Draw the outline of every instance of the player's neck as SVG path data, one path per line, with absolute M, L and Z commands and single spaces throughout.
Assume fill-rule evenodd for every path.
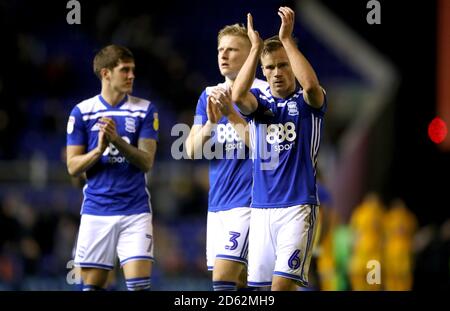
M 276 98 L 285 99 L 285 97 L 286 97 L 284 93 L 282 94 L 273 90 L 271 90 L 272 95 Z
M 291 89 L 280 92 L 275 91 L 277 90 L 272 90 L 271 88 L 271 92 L 274 97 L 282 99 L 286 99 L 292 95 L 295 91 L 295 88 L 291 88 Z
M 121 93 L 112 91 L 108 91 L 103 89 L 102 88 L 101 95 L 107 103 L 114 107 L 122 101 L 126 95 L 126 93 Z
M 226 85 L 230 87 L 231 88 L 233 86 L 234 82 L 235 81 L 227 77 L 225 77 L 225 81 Z

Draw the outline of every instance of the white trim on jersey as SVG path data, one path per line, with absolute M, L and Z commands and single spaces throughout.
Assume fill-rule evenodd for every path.
M 84 185 L 82 190 L 83 194 L 83 201 L 81 205 L 81 209 L 80 214 L 84 213 L 83 212 L 84 206 L 86 199 L 86 191 L 88 187 L 88 185 L 87 181 L 85 185 Z
M 314 176 L 316 176 L 316 167 L 318 155 L 318 151 L 320 144 L 320 140 L 321 119 L 317 117 L 315 117 L 313 113 L 311 113 L 312 117 L 312 130 L 311 137 L 310 152 L 310 156 L 312 164 L 312 166 L 314 170 Z
M 315 160 L 314 161 L 314 166 L 316 166 L 318 157 L 318 151 L 320 146 L 321 132 L 321 123 L 322 119 L 318 118 L 317 117 L 318 124 L 316 121 L 318 135 L 317 138 L 316 147 L 314 151 Z
M 255 159 L 256 151 L 256 126 L 254 120 L 255 119 L 253 119 L 248 122 L 249 138 L 249 145 L 251 153 L 250 152 L 251 157 L 251 161 Z
M 105 106 L 105 104 L 101 101 L 100 96 L 102 95 L 97 95 L 93 97 L 85 100 L 76 105 L 80 111 L 82 115 L 92 114 L 106 111 L 109 107 Z M 126 100 L 119 109 L 122 110 L 127 110 L 131 112 L 142 112 L 146 113 L 148 110 L 151 103 L 150 101 L 133 96 L 128 95 Z
M 225 82 L 221 82 L 223 83 L 220 83 L 215 86 L 210 86 L 206 87 L 205 91 L 206 95 L 208 95 L 209 96 L 214 89 L 218 87 L 220 87 L 226 90 L 227 89 L 229 88 L 228 84 Z
M 256 79 L 254 80 L 251 88 L 253 89 L 257 88 L 258 89 L 263 93 L 267 95 L 270 95 L 270 87 L 267 81 L 266 80 L 262 80 L 258 78 L 254 78 Z
M 269 97 L 262 94 L 259 94 L 259 97 L 262 99 L 271 103 L 275 103 L 275 101 L 273 97 L 269 98 Z
M 96 119 L 100 117 L 111 116 L 127 116 L 145 118 L 146 114 L 142 112 L 136 111 L 137 112 L 121 111 L 101 111 L 103 112 L 99 112 L 92 115 L 87 115 L 83 116 L 83 121 L 91 120 Z
M 255 160 L 257 156 L 257 143 L 256 138 L 257 140 L 256 133 L 256 127 L 254 119 L 253 119 L 248 123 L 249 135 L 249 140 L 250 158 L 252 161 L 252 175 L 254 170 Z M 251 193 L 253 194 L 255 182 L 254 178 L 252 178 Z M 253 196 L 251 196 L 251 200 L 250 205 L 251 207 L 253 203 Z
M 93 113 L 100 111 L 105 110 L 105 105 L 100 101 L 99 96 L 100 95 L 97 95 L 93 97 L 85 100 L 76 105 L 82 114 Z
M 258 89 L 265 94 L 268 94 L 266 90 L 270 87 L 269 86 L 268 82 L 260 79 L 259 78 L 255 78 L 252 84 L 251 89 Z M 205 88 L 205 91 L 206 95 L 210 95 L 212 91 L 213 90 L 218 87 L 220 87 L 226 89 L 226 90 L 230 88 L 230 87 L 226 81 L 213 86 L 209 86 Z
M 150 213 L 154 212 L 152 211 L 151 196 L 148 186 L 149 185 L 148 181 L 148 177 L 147 174 L 144 174 L 145 186 L 144 184 L 145 191 L 148 196 L 148 203 L 150 211 Z
M 289 100 L 290 101 L 295 100 L 297 98 L 303 93 L 303 90 L 300 91 L 296 93 L 291 97 L 286 99 L 282 102 L 278 102 L 277 105 L 277 107 L 285 107 Z
M 153 103 L 152 102 L 148 100 L 129 95 L 128 96 L 128 100 L 119 108 L 124 109 L 126 109 L 134 111 L 139 110 L 147 111 L 149 106 Z

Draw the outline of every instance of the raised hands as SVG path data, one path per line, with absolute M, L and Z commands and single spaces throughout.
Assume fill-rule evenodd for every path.
M 247 30 L 248 36 L 253 47 L 261 48 L 263 43 L 262 39 L 260 37 L 258 32 L 254 30 L 253 23 L 253 18 L 251 14 L 249 12 L 247 15 Z
M 281 19 L 281 23 L 279 31 L 279 37 L 281 41 L 286 40 L 292 38 L 292 36 L 294 25 L 295 14 L 293 10 L 291 8 L 287 7 L 280 7 L 278 11 L 278 15 L 279 15 Z

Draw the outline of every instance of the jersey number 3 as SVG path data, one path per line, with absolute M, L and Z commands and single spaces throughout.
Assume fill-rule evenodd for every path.
M 231 246 L 226 244 L 225 249 L 232 250 L 236 249 L 238 246 L 237 238 L 241 235 L 240 233 L 232 231 L 229 231 L 229 233 L 231 236 L 229 240 L 232 244 Z

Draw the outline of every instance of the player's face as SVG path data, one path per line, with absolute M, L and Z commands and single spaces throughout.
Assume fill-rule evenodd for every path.
M 265 55 L 261 59 L 263 73 L 267 80 L 271 89 L 273 95 L 277 97 L 284 98 L 291 94 L 295 89 L 295 76 L 293 72 L 287 55 L 283 47 Z
M 239 36 L 227 35 L 221 38 L 219 43 L 218 50 L 218 63 L 220 71 L 223 76 L 228 78 L 234 80 L 245 61 L 250 51 L 250 43 L 246 39 Z
M 118 65 L 111 71 L 110 79 L 111 87 L 116 91 L 120 93 L 124 93 L 128 94 L 132 92 L 133 87 L 133 83 L 135 78 L 134 71 L 135 73 L 135 63 L 132 61 L 122 62 L 121 60 Z

